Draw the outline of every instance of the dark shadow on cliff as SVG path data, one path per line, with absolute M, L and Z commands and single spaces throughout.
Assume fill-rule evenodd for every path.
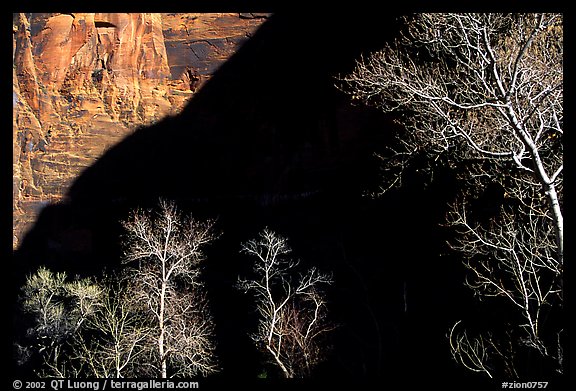
M 63 203 L 46 207 L 14 256 L 14 289 L 23 283 L 25 275 L 42 263 L 52 269 L 91 275 L 119 265 L 121 224 L 131 207 L 153 207 L 160 197 L 175 200 L 182 211 L 191 212 L 198 218 L 217 218 L 222 237 L 209 248 L 205 273 L 206 283 L 217 326 L 218 352 L 223 370 L 221 377 L 254 378 L 266 368 L 246 333 L 255 326 L 252 300 L 233 288 L 238 276 L 250 272 L 250 259 L 239 254 L 240 244 L 254 236 L 266 226 L 289 238 L 296 255 L 305 262 L 334 273 L 335 283 L 329 292 L 332 317 L 340 326 L 331 339 L 332 350 L 328 360 L 315 372 L 318 378 L 374 377 L 400 379 L 413 373 L 440 378 L 459 376 L 452 362 L 445 334 L 463 310 L 462 270 L 457 260 L 439 257 L 444 237 L 438 226 L 444 214 L 445 201 L 450 198 L 449 179 L 426 189 L 416 186 L 375 201 L 362 195 L 378 182 L 378 162 L 372 154 L 387 143 L 393 123 L 377 111 L 350 105 L 348 98 L 334 88 L 334 76 L 351 71 L 359 55 L 379 48 L 398 31 L 394 14 L 275 14 L 256 33 L 193 98 L 181 114 L 136 131 L 106 153 L 77 178 Z

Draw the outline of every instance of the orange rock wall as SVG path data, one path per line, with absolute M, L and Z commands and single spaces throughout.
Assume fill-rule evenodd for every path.
M 75 177 L 108 149 L 137 127 L 155 122 L 167 115 L 176 115 L 190 98 L 263 22 L 268 14 L 150 13 L 75 13 L 63 14 L 41 13 L 13 14 L 13 244 L 14 249 L 44 206 L 61 200 Z

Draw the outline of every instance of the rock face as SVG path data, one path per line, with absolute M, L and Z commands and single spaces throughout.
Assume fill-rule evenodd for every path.
M 261 24 L 268 14 L 207 14 L 114 13 L 28 14 L 13 14 L 13 248 L 17 247 L 25 232 L 45 205 L 61 200 L 74 178 L 106 151 L 140 126 L 151 124 L 166 116 L 179 113 L 188 100 Z

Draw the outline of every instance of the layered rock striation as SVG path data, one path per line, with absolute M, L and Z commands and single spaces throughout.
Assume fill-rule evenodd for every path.
M 73 180 L 106 151 L 140 126 L 151 124 L 167 116 L 179 113 L 190 98 L 233 53 L 250 37 L 266 18 L 268 14 L 152 13 L 21 13 L 13 15 L 13 248 L 17 247 L 24 234 L 44 206 L 62 199 Z

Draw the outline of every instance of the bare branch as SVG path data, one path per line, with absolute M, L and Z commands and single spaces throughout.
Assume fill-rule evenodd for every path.
M 325 319 L 326 303 L 318 289 L 319 285 L 332 283 L 331 277 L 312 268 L 296 277 L 295 267 L 300 263 L 286 256 L 291 252 L 286 239 L 265 228 L 258 237 L 243 244 L 241 251 L 255 257 L 254 272 L 255 276 L 251 279 L 239 279 L 238 288 L 253 292 L 257 300 L 257 309 L 259 317 L 258 331 L 251 338 L 258 344 L 262 344 L 286 378 L 309 376 L 313 367 L 323 360 L 325 348 L 320 345 L 322 335 L 331 329 Z
M 488 350 L 483 338 L 481 337 L 469 338 L 466 329 L 459 334 L 455 334 L 455 330 L 462 321 L 457 321 L 452 327 L 449 334 L 450 347 L 454 359 L 468 369 L 475 372 L 484 372 L 489 378 L 493 378 L 491 370 L 486 363 L 488 355 Z

